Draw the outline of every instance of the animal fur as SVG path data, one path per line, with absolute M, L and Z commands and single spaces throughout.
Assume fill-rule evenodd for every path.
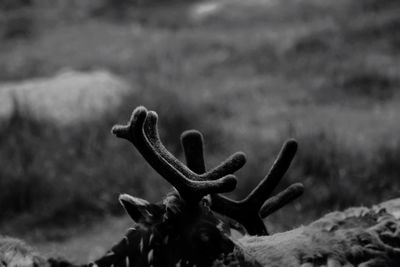
M 30 246 L 24 242 L 18 239 L 8 237 L 0 236 L 0 267 L 49 267 L 47 260 L 38 253 Z
M 342 212 L 333 212 L 306 226 L 302 226 L 293 230 L 268 236 L 245 236 L 232 240 L 236 245 L 235 250 L 227 256 L 221 257 L 214 262 L 213 267 L 262 266 L 272 267 L 279 266 L 293 267 L 322 266 L 387 266 L 391 267 L 400 266 L 400 222 L 399 218 L 400 212 L 400 198 L 370 208 L 351 208 Z M 7 237 L 0 237 L 0 267 L 34 267 L 73 266 L 65 260 L 60 266 L 59 261 L 52 259 L 48 260 L 39 255 L 34 249 L 21 240 Z
M 343 212 L 333 212 L 307 226 L 303 226 L 289 231 L 268 236 L 246 236 L 237 240 L 237 245 L 257 260 L 263 266 L 291 266 L 295 267 L 304 266 L 400 266 L 400 222 L 397 217 L 399 210 L 394 206 L 400 206 L 400 198 L 369 209 L 362 207 L 349 209 Z

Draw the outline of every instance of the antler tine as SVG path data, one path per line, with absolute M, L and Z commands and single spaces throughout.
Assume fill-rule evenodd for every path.
M 245 218 L 240 217 L 236 216 L 232 216 L 232 214 L 238 215 L 242 213 L 242 206 L 238 202 L 217 194 L 213 194 L 215 195 L 211 195 L 212 202 L 211 209 L 212 209 L 237 221 L 242 224 L 246 228 L 248 232 L 255 232 L 259 234 L 266 234 L 267 232 L 264 224 L 258 214 L 258 210 L 252 211 L 250 216 L 251 222 L 247 222 Z M 181 136 L 181 141 L 182 145 L 185 155 L 187 166 L 193 171 L 200 173 L 205 173 L 206 171 L 204 160 L 203 145 L 203 138 L 200 132 L 193 130 L 184 132 Z M 225 212 L 227 207 L 229 207 L 229 212 Z M 242 217 L 248 217 L 247 213 Z M 234 210 L 232 213 L 232 209 Z
M 146 120 L 145 124 L 145 128 L 146 136 L 151 144 L 158 153 L 170 164 L 176 168 L 180 172 L 186 176 L 190 176 L 193 180 L 206 182 L 211 181 L 217 179 L 222 179 L 219 177 L 225 177 L 230 175 L 239 169 L 244 165 L 246 160 L 244 153 L 240 152 L 235 153 L 217 167 L 208 172 L 200 174 L 197 174 L 190 170 L 190 169 L 177 159 L 165 148 L 160 139 L 158 132 L 157 122 L 158 118 L 156 112 L 150 111 Z M 222 193 L 222 191 L 217 192 L 212 192 L 208 193 Z
M 284 146 L 269 173 L 249 195 L 247 198 L 241 201 L 235 201 L 223 196 L 216 194 L 211 195 L 212 203 L 212 209 L 237 221 L 243 225 L 250 234 L 256 234 L 260 235 L 267 234 L 266 228 L 259 214 L 264 218 L 271 214 L 296 198 L 300 196 L 303 192 L 303 185 L 299 183 L 292 185 L 277 195 L 267 200 L 261 208 L 261 205 L 272 192 L 288 168 L 292 159 L 296 151 L 297 145 L 294 140 L 290 140 Z M 203 138 L 200 132 L 192 130 L 183 133 L 181 137 L 181 141 L 185 154 L 187 165 L 191 170 L 203 174 L 206 170 L 204 161 L 203 144 Z M 261 192 L 265 193 L 268 189 L 267 195 L 261 196 Z
M 271 214 L 278 210 L 287 204 L 291 202 L 302 195 L 304 191 L 304 185 L 300 183 L 296 183 L 291 185 L 283 191 L 274 196 L 270 198 L 265 202 L 261 208 L 259 213 L 260 213 L 261 218 L 265 218 Z
M 198 174 L 204 174 L 206 171 L 204 156 L 204 149 L 203 145 L 204 143 L 202 134 L 196 130 L 189 130 L 182 133 L 181 138 L 181 142 L 182 146 L 185 156 L 187 167 L 194 172 Z
M 212 169 L 207 172 L 204 159 L 203 145 L 204 143 L 202 134 L 196 130 L 189 130 L 182 133 L 181 138 L 181 142 L 185 157 L 188 168 L 196 173 L 201 175 L 201 179 L 209 179 L 213 180 L 219 177 L 229 173 L 230 174 L 235 172 L 241 168 L 246 162 L 246 155 L 242 152 L 237 152 L 232 155 L 218 166 Z
M 212 203 L 211 208 L 215 211 L 225 215 L 236 220 L 244 226 L 250 234 L 261 235 L 268 234 L 265 226 L 259 214 L 260 209 L 265 217 L 301 195 L 303 191 L 299 184 L 293 185 L 273 198 L 267 201 L 262 208 L 262 205 L 269 197 L 289 167 L 297 149 L 297 144 L 295 140 L 290 140 L 285 143 L 272 167 L 269 172 L 251 193 L 244 199 L 240 201 L 235 201 L 219 195 L 211 195 Z
M 266 198 L 268 198 L 279 183 L 288 169 L 294 157 L 297 150 L 297 142 L 292 139 L 285 142 L 277 158 L 274 163 L 269 172 L 257 186 L 248 196 L 245 200 L 249 205 L 256 206 L 261 209 L 261 206 L 264 202 Z
M 155 148 L 153 143 L 149 141 L 148 136 L 146 139 L 145 129 L 144 125 L 151 128 L 156 126 L 157 115 L 153 112 L 148 112 L 146 108 L 142 107 L 139 107 L 134 110 L 130 119 L 127 125 L 117 125 L 112 128 L 112 133 L 119 137 L 129 140 L 138 150 L 150 165 L 163 177 L 177 189 L 181 196 L 183 198 L 188 201 L 197 201 L 207 194 L 221 192 L 228 192 L 233 190 L 236 185 L 236 177 L 232 175 L 228 175 L 213 181 L 203 181 L 198 179 L 197 175 L 189 170 L 183 174 L 170 163 L 173 159 L 177 165 L 178 162 L 167 150 L 161 151 Z M 178 165 L 182 165 L 180 169 L 182 169 L 183 164 L 181 163 Z

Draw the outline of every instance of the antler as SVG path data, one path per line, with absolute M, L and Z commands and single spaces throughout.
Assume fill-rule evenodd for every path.
M 265 226 L 261 218 L 266 217 L 298 197 L 303 193 L 303 185 L 299 183 L 293 184 L 275 196 L 270 198 L 269 197 L 281 179 L 288 168 L 292 160 L 297 149 L 297 143 L 293 140 L 288 140 L 285 144 L 270 171 L 251 193 L 244 199 L 240 201 L 235 201 L 223 196 L 216 194 L 211 194 L 212 204 L 211 208 L 215 211 L 234 219 L 240 223 L 245 227 L 249 234 L 263 235 L 268 234 Z M 196 173 L 204 173 L 206 169 L 204 161 L 203 144 L 203 139 L 200 132 L 192 130 L 182 134 L 181 141 L 183 146 L 188 167 Z
M 126 139 L 132 143 L 151 166 L 172 185 L 173 185 L 184 200 L 196 202 L 206 195 L 214 193 L 231 192 L 236 186 L 236 178 L 232 173 L 244 165 L 245 160 L 243 154 L 237 153 L 229 158 L 219 166 L 210 172 L 199 175 L 191 171 L 182 163 L 173 156 L 162 144 L 159 137 L 157 127 L 157 114 L 143 107 L 139 107 L 134 110 L 130 119 L 127 125 L 117 125 L 112 128 L 112 133 L 118 137 Z

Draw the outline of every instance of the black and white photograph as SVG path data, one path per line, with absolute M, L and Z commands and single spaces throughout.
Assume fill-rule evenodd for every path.
M 400 0 L 7 0 L 0 0 L 0 267 L 396 267 L 400 266 Z

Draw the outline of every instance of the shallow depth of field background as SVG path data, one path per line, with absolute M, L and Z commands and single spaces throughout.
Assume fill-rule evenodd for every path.
M 114 123 L 126 123 L 134 106 L 143 105 L 158 112 L 161 135 L 170 150 L 183 159 L 178 137 L 183 130 L 196 128 L 205 134 L 207 165 L 212 167 L 239 149 L 247 154 L 248 162 L 238 174 L 239 184 L 232 197 L 244 197 L 268 171 L 284 140 L 295 137 L 299 143 L 299 151 L 281 186 L 294 182 L 303 182 L 307 189 L 301 199 L 283 209 L 265 222 L 271 231 L 281 231 L 309 222 L 330 211 L 357 205 L 369 205 L 400 196 L 400 2 L 395 0 L 252 0 L 184 1 L 162 0 L 93 0 L 89 1 L 9 0 L 0 2 L 0 111 L 9 106 L 0 116 L 0 233 L 24 238 L 46 253 L 55 253 L 81 262 L 99 255 L 121 237 L 130 222 L 117 201 L 118 193 L 128 193 L 154 202 L 160 200 L 170 187 L 152 170 L 130 144 L 111 135 L 110 130 Z M 51 85 L 62 89 L 48 95 L 45 80 L 78 73 L 94 77 L 111 75 L 120 80 L 126 89 L 115 94 L 100 82 L 90 82 L 77 91 L 71 89 L 75 82 L 72 75 L 72 85 Z M 10 92 L 11 88 L 39 84 L 21 94 Z M 47 103 L 44 111 L 33 110 L 37 104 L 29 102 Z M 108 92 L 115 100 L 99 101 Z M 96 109 L 83 108 L 96 102 Z

